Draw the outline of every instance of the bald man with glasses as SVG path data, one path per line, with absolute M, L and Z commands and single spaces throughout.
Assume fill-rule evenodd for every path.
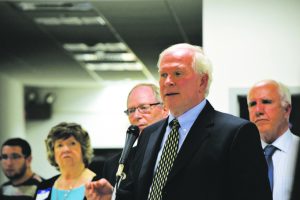
M 1 159 L 1 166 L 4 173 L 9 180 L 2 185 L 0 190 L 1 195 L 1 199 L 8 200 L 14 200 L 18 199 L 27 200 L 32 200 L 34 196 L 37 186 L 43 179 L 38 175 L 32 172 L 31 167 L 32 156 L 31 155 L 31 149 L 29 143 L 23 139 L 19 138 L 11 138 L 3 143 L 1 150 L 0 161 Z
M 163 104 L 160 96 L 159 89 L 155 84 L 142 83 L 137 85 L 132 88 L 128 95 L 127 102 L 127 108 L 124 112 L 128 117 L 128 119 L 131 125 L 135 125 L 139 127 L 140 132 L 146 127 L 168 116 L 168 110 Z M 104 165 L 103 173 L 103 177 L 107 179 L 112 185 L 115 185 L 117 168 L 118 168 L 118 162 L 122 153 L 119 153 L 106 161 Z M 134 147 L 130 157 L 132 158 L 135 151 Z M 128 167 L 127 165 L 125 171 L 127 171 Z

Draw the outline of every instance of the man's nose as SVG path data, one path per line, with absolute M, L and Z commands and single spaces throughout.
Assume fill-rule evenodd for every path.
M 133 117 L 136 118 L 141 118 L 141 114 L 139 110 L 137 109 L 136 109 L 133 114 Z
M 4 161 L 6 165 L 12 165 L 13 163 L 13 159 L 10 157 L 9 157 Z
M 264 114 L 264 105 L 260 103 L 258 103 L 255 107 L 255 115 L 258 117 Z
M 174 83 L 173 79 L 170 75 L 166 77 L 168 78 L 165 79 L 165 84 L 168 85 L 174 85 Z

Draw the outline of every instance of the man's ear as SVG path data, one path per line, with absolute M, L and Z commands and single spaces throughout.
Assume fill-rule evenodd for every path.
M 202 74 L 200 78 L 201 78 L 200 82 L 200 86 L 201 88 L 205 88 L 206 90 L 208 83 L 208 74 Z
M 289 117 L 292 109 L 292 106 L 289 104 L 287 104 L 284 109 L 285 109 L 285 111 L 288 117 Z
M 28 165 L 29 166 L 30 166 L 32 159 L 32 155 L 31 155 L 26 158 L 26 162 Z

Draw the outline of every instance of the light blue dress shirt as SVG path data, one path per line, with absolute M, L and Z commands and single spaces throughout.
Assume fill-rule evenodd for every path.
M 200 102 L 200 103 L 177 118 L 178 121 L 180 125 L 179 132 L 179 140 L 178 153 L 183 143 L 191 128 L 198 116 L 205 106 L 206 104 L 206 99 Z M 168 125 L 165 132 L 160 148 L 160 151 L 159 151 L 154 170 L 156 170 L 158 164 L 161 157 L 162 151 L 165 143 L 171 131 L 171 127 Z M 168 124 L 175 118 L 172 114 L 170 114 L 168 120 Z

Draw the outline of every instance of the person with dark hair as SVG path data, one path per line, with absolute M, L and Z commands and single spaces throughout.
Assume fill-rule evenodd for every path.
M 289 119 L 291 113 L 292 107 L 291 95 L 287 86 L 280 82 L 273 80 L 263 80 L 254 84 L 250 89 L 247 97 L 249 114 L 250 121 L 256 124 L 260 133 L 261 143 L 264 150 L 266 159 L 268 164 L 270 186 L 273 193 L 273 200 L 289 200 L 293 185 L 294 173 L 297 160 L 297 154 L 300 138 L 291 132 L 290 128 Z
M 267 175 L 267 166 L 263 153 L 257 128 L 254 124 L 246 120 L 224 113 L 215 110 L 207 99 L 212 78 L 212 68 L 209 60 L 201 47 L 184 43 L 171 46 L 161 53 L 158 61 L 160 93 L 164 103 L 171 111 L 167 118 L 145 128 L 139 138 L 136 153 L 127 177 L 116 191 L 116 200 L 180 200 L 200 199 L 209 200 L 271 200 L 272 197 Z M 86 195 L 89 200 L 110 200 L 113 195 L 113 188 L 106 179 L 102 179 L 86 184 Z
M 155 84 L 147 83 L 141 83 L 134 86 L 130 91 L 127 98 L 127 108 L 124 112 L 128 117 L 130 124 L 138 126 L 141 133 L 144 128 L 168 116 L 168 110 L 163 104 L 160 96 L 159 89 Z M 108 159 L 104 164 L 103 173 L 102 172 L 103 178 L 107 179 L 112 185 L 115 185 L 116 178 L 116 174 L 118 167 L 118 163 L 122 153 L 120 153 Z M 133 147 L 130 154 L 126 165 L 125 166 L 124 172 L 128 173 L 129 165 L 136 152 L 136 147 Z
M 28 200 L 32 200 L 36 191 L 38 184 L 42 181 L 41 177 L 33 172 L 31 168 L 32 155 L 31 154 L 31 148 L 29 144 L 26 140 L 19 138 L 11 138 L 4 142 L 1 147 L 1 153 L 0 157 L 2 169 L 4 173 L 9 180 L 9 181 L 2 184 L 1 189 L 1 199 L 12 200 L 17 199 Z
M 51 165 L 55 167 L 60 173 L 60 174 L 42 182 L 38 188 L 35 196 L 37 200 L 47 199 L 48 200 L 53 199 L 57 200 L 62 199 L 80 200 L 85 199 L 84 195 L 85 189 L 84 184 L 93 180 L 97 180 L 98 178 L 94 172 L 87 168 L 91 161 L 93 154 L 93 150 L 91 146 L 90 138 L 88 132 L 83 129 L 79 124 L 62 122 L 51 129 L 45 141 L 47 150 L 48 159 Z

